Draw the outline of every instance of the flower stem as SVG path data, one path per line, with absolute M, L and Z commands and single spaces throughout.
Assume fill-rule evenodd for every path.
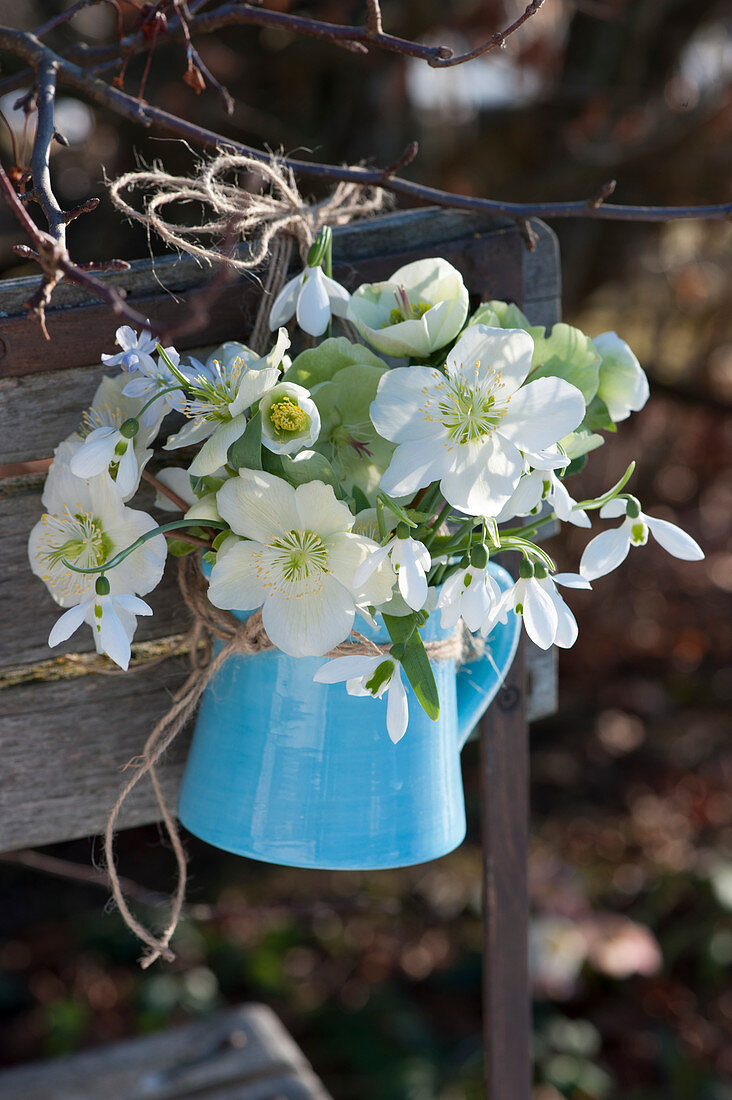
M 65 566 L 75 572 L 82 574 L 90 574 L 103 573 L 118 565 L 140 546 L 156 536 L 171 531 L 189 527 L 199 527 L 203 526 L 226 530 L 228 525 L 222 521 L 212 520 L 206 520 L 204 524 L 199 520 L 189 520 L 184 519 L 169 522 L 143 534 L 129 546 L 118 553 L 109 561 L 97 566 L 84 568 L 76 566 L 65 559 L 61 560 Z

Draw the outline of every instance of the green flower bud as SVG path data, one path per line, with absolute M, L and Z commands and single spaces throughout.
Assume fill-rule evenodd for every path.
M 478 569 L 484 569 L 488 563 L 489 557 L 489 552 L 486 546 L 482 544 L 480 544 L 473 547 L 470 552 L 470 561 L 473 566 Z
M 519 575 L 521 579 L 529 579 L 533 578 L 535 574 L 534 565 L 528 559 L 524 559 L 519 566 Z
M 134 417 L 130 417 L 123 422 L 119 429 L 120 433 L 124 438 L 129 439 L 133 438 L 138 434 L 139 428 L 139 422 Z
M 396 528 L 396 536 L 402 540 L 406 539 L 410 537 L 410 528 L 405 522 L 400 522 Z
M 634 519 L 640 515 L 641 511 L 640 503 L 636 497 L 628 495 L 626 499 L 627 502 L 626 507 L 626 515 Z
M 540 562 L 537 562 L 534 567 L 534 575 L 536 579 L 544 579 L 548 576 L 548 572 L 544 564 Z
M 95 583 L 96 594 L 100 596 L 105 596 L 109 594 L 110 590 L 110 584 L 106 576 L 102 574 L 103 575 L 98 576 Z

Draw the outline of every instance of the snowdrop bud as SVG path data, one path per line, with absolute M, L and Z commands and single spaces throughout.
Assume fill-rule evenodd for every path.
M 127 439 L 132 439 L 139 433 L 139 421 L 133 417 L 130 417 L 121 424 L 119 431 L 122 436 Z
M 627 496 L 626 512 L 627 516 L 633 519 L 638 518 L 641 513 L 641 508 L 639 500 L 633 496 Z
M 519 574 L 520 578 L 525 580 L 532 579 L 535 574 L 534 565 L 529 560 L 525 559 L 521 563 L 519 569 Z
M 544 579 L 548 576 L 548 572 L 544 564 L 540 562 L 537 562 L 534 567 L 534 577 L 539 580 Z
M 396 537 L 402 540 L 410 538 L 411 534 L 409 526 L 405 522 L 401 522 L 397 525 L 396 532 Z
M 473 547 L 470 552 L 470 562 L 476 569 L 484 569 L 487 565 L 489 558 L 489 552 L 485 545 L 480 544 Z
M 105 596 L 110 594 L 110 583 L 105 575 L 100 575 L 96 580 L 95 586 L 96 594 L 100 596 Z

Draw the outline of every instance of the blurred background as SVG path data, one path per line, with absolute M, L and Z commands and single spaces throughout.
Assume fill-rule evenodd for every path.
M 732 692 L 729 405 L 732 394 L 732 225 L 723 222 L 627 223 L 560 221 L 565 319 L 593 335 L 612 328 L 633 346 L 652 381 L 652 399 L 575 478 L 573 496 L 589 496 L 615 481 L 633 456 L 642 459 L 632 487 L 650 513 L 679 523 L 700 541 L 708 556 L 702 564 L 681 563 L 651 544 L 588 593 L 572 592 L 581 642 L 560 656 L 560 712 L 532 728 L 532 954 L 535 999 L 536 1100 L 728 1100 L 732 1095 L 732 992 L 726 979 L 732 959 L 732 763 L 727 739 Z M 138 970 L 136 945 L 100 889 L 8 863 L 0 863 L 0 1059 L 7 1065 L 173 1025 L 227 1003 L 263 999 L 277 1010 L 335 1096 L 352 1100 L 470 1100 L 481 1095 L 480 1004 L 481 948 L 477 752 L 473 744 L 463 754 L 470 834 L 460 850 L 432 865 L 375 874 L 303 872 L 247 862 L 190 839 L 193 914 L 179 935 L 180 958 L 173 966 Z M 446 71 L 375 51 L 364 57 L 281 32 L 232 28 L 197 42 L 202 58 L 238 101 L 230 120 L 211 89 L 198 96 L 182 79 L 186 62 L 181 47 L 158 42 L 145 95 L 151 102 L 239 139 L 333 161 L 391 163 L 413 138 L 421 144 L 409 178 L 465 193 L 511 200 L 569 199 L 592 195 L 608 179 L 616 177 L 618 202 L 685 205 L 728 201 L 732 150 L 732 15 L 728 5 L 704 0 L 550 0 L 501 51 Z M 63 94 L 57 122 L 70 147 L 55 147 L 52 168 L 62 206 L 104 193 L 102 180 L 159 157 L 172 172 L 191 172 L 195 157 L 181 142 L 155 138 Z M 467 48 L 510 23 L 524 8 L 511 0 L 383 0 L 384 27 L 395 34 Z M 71 252 L 78 260 L 145 257 L 149 242 L 103 199 L 100 209 L 70 227 Z M 172 863 L 154 827 L 125 832 L 119 839 L 120 867 L 148 891 L 168 888 Z M 79 38 L 95 46 L 112 40 L 116 22 L 108 5 L 88 8 L 47 39 L 60 48 Z M 58 0 L 0 0 L 0 22 L 32 29 L 66 6 Z M 267 6 L 340 22 L 362 22 L 364 3 L 268 1 Z M 5 278 L 28 273 L 10 251 L 20 236 L 5 210 L 0 209 L 0 267 Z M 93 838 L 46 849 L 44 854 L 88 866 L 100 847 Z M 573 529 L 555 549 L 561 569 L 574 569 L 587 536 Z M 1 104 L 22 146 L 24 125 L 9 94 Z M 124 87 L 137 91 L 145 58 L 129 65 Z M 7 131 L 0 127 L 3 163 L 12 156 Z M 134 26 L 136 7 L 122 3 L 126 28 Z

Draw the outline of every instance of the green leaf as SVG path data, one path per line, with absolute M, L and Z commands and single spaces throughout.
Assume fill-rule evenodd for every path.
M 340 484 L 331 465 L 323 455 L 314 451 L 301 451 L 295 458 L 285 455 L 279 456 L 283 475 L 286 480 L 295 487 L 299 485 L 314 481 L 319 481 L 332 486 L 337 497 L 342 498 L 343 494 Z
M 579 459 L 603 445 L 605 441 L 603 437 L 593 433 L 585 428 L 581 427 L 559 441 L 560 448 L 570 460 Z
M 242 435 L 229 446 L 227 453 L 227 464 L 237 471 L 243 468 L 257 470 L 262 470 L 262 431 L 261 412 L 257 411 L 248 422 Z
M 284 477 L 283 466 L 280 455 L 270 451 L 267 447 L 262 447 L 261 454 L 261 467 L 264 471 L 279 477 Z
M 532 327 L 528 319 L 518 307 L 513 303 L 497 300 L 492 300 L 481 304 L 469 320 L 469 325 L 482 324 L 491 327 L 498 327 L 506 329 L 523 329 L 533 334 L 543 336 L 545 331 L 544 326 L 536 326 Z
M 200 498 L 211 493 L 216 493 L 224 483 L 224 479 L 213 477 L 209 475 L 201 476 L 189 475 L 189 479 L 192 491 L 196 496 Z
M 439 695 L 432 668 L 416 623 L 416 616 L 400 618 L 383 616 L 394 645 L 403 645 L 404 651 L 401 660 L 403 670 L 421 706 L 430 719 L 435 720 L 439 717 L 440 707 Z
M 587 408 L 585 417 L 580 427 L 591 432 L 604 431 L 617 432 L 617 428 L 611 417 L 608 409 L 605 403 L 599 396 L 595 396 L 589 404 Z
M 332 379 L 341 370 L 352 365 L 366 365 L 378 367 L 383 371 L 388 369 L 383 360 L 361 344 L 354 344 L 342 337 L 323 340 L 316 348 L 308 349 L 297 356 L 295 360 L 282 377 L 282 381 L 296 383 L 312 391 L 315 386 Z
M 415 521 L 411 519 L 407 511 L 399 504 L 394 500 L 383 493 L 380 493 L 378 498 L 383 504 L 387 508 L 401 521 L 405 523 L 411 528 L 415 528 L 419 525 Z
M 554 325 L 549 336 L 540 336 L 532 332 L 534 340 L 534 352 L 530 379 L 552 376 L 563 378 L 578 388 L 583 394 L 585 402 L 589 404 L 596 395 L 599 383 L 599 374 L 600 356 L 589 338 L 580 330 L 562 322 Z
M 354 513 L 357 514 L 372 507 L 366 495 L 358 486 L 354 485 L 352 494 L 354 506 Z
M 198 549 L 196 546 L 181 540 L 168 540 L 167 545 L 167 551 L 171 556 L 182 557 L 192 553 Z

